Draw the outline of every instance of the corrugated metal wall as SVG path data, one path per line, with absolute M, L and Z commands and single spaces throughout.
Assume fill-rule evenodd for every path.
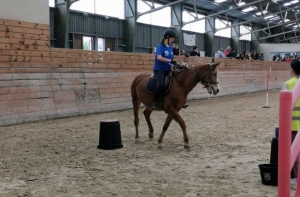
M 239 54 L 240 54 L 244 51 L 251 51 L 251 47 L 250 42 L 251 41 L 241 40 L 239 42 L 239 49 L 241 50 L 236 52 Z
M 167 29 L 166 27 L 154 26 L 146 24 L 138 23 L 137 22 L 137 27 L 135 39 L 136 49 L 135 47 L 135 52 L 142 53 L 149 53 L 149 49 L 152 47 L 156 47 L 160 42 L 162 40 L 164 31 Z
M 231 38 L 222 37 L 216 36 L 214 36 L 213 47 L 213 53 L 215 53 L 220 49 L 218 48 L 223 48 L 225 50 L 229 45 L 230 47 L 230 44 Z
M 117 47 L 117 51 L 124 51 L 122 46 L 124 38 L 123 36 L 124 34 L 123 29 L 124 23 L 125 21 L 120 19 L 91 14 L 80 12 L 74 11 L 70 11 L 70 29 L 70 33 L 81 34 L 93 36 L 97 36 L 103 38 L 114 38 L 116 43 L 115 44 Z
M 124 20 L 122 20 L 114 18 L 105 18 L 104 16 L 89 14 L 85 14 L 81 12 L 70 11 L 70 32 L 73 32 L 87 34 L 96 35 L 106 37 L 123 37 L 123 24 Z
M 120 52 L 124 51 L 124 40 L 126 39 L 124 36 L 124 30 L 125 20 L 114 18 L 97 15 L 83 13 L 83 12 L 74 11 L 70 11 L 70 33 L 79 34 L 90 36 L 96 36 L 104 38 L 114 38 L 116 42 L 115 45 L 117 46 L 116 51 Z M 135 37 L 135 43 L 136 47 L 134 52 L 143 53 L 149 53 L 149 49 L 158 45 L 163 37 L 163 33 L 167 28 L 165 27 L 149 25 L 147 24 L 137 23 L 137 31 Z M 215 36 L 213 44 L 213 52 L 215 52 L 220 48 L 224 49 L 231 44 L 230 43 L 231 38 L 227 38 L 223 37 Z M 55 23 L 55 8 L 50 8 L 50 26 L 51 46 L 55 48 L 55 39 L 54 35 Z M 200 51 L 206 51 L 204 47 L 204 34 L 186 31 L 183 31 L 184 33 L 189 34 L 196 34 L 196 45 Z M 242 50 L 251 50 L 251 46 L 249 41 L 245 41 L 241 40 L 243 41 L 239 41 L 239 47 L 241 50 L 236 52 L 241 54 Z M 187 46 L 183 45 L 179 46 L 180 50 L 185 49 L 187 50 L 188 54 L 193 50 L 193 46 Z M 183 40 L 183 35 L 181 37 Z
M 55 34 L 54 32 L 55 28 L 54 23 L 55 25 L 55 8 L 50 7 L 49 17 L 50 23 L 50 45 L 51 47 L 55 47 Z
M 136 46 L 135 52 L 142 53 L 149 53 L 149 48 L 154 47 L 156 47 L 161 41 L 162 40 L 164 31 L 168 28 L 164 27 L 156 26 L 146 24 L 138 23 L 137 26 L 137 33 L 135 38 Z M 200 51 L 205 51 L 204 46 L 204 35 L 199 33 L 183 31 L 184 33 L 196 35 L 196 42 L 197 43 L 194 45 L 198 47 Z M 187 50 L 188 54 L 193 50 L 193 46 L 188 46 L 182 45 L 184 46 L 179 46 L 180 52 L 183 48 Z M 175 43 L 178 43 L 178 41 L 175 40 Z M 183 40 L 183 35 L 181 37 Z

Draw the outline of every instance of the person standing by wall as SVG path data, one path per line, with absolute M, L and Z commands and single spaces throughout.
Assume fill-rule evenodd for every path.
M 224 54 L 226 56 L 227 58 L 227 56 L 231 51 L 232 50 L 231 46 L 229 46 L 225 49 Z
M 155 54 L 155 50 L 152 46 L 152 48 L 150 48 L 149 53 L 151 54 Z
M 221 47 L 215 54 L 215 58 L 226 58 L 226 57 L 223 52 L 223 50 Z
M 158 46 L 157 45 L 156 51 L 154 67 L 154 74 L 156 78 L 157 82 L 156 85 L 156 89 L 154 97 L 154 100 L 151 106 L 152 109 L 157 109 L 157 102 L 159 98 L 163 94 L 164 90 L 164 86 L 165 78 L 171 70 L 172 66 L 176 65 L 176 61 L 173 60 L 174 57 L 173 52 L 173 48 L 171 44 L 173 43 L 176 37 L 176 33 L 175 31 L 171 29 L 167 29 L 164 33 L 163 38 Z
M 190 56 L 199 56 L 200 58 L 200 53 L 198 48 L 199 47 L 195 46 L 193 47 L 193 51 L 191 51 Z
M 179 55 L 179 48 L 178 44 L 174 43 L 172 44 L 173 50 L 173 55 Z
M 300 75 L 300 61 L 296 59 L 297 60 L 293 60 L 290 65 L 291 65 L 290 73 L 292 77 L 292 78 L 284 83 L 282 89 L 285 90 L 293 90 L 293 89 L 297 82 Z M 300 127 L 300 101 L 299 98 L 292 112 L 292 118 L 291 116 L 292 122 L 291 128 L 292 130 L 292 142 L 293 142 L 295 138 Z M 296 178 L 291 180 L 291 187 L 292 189 L 296 189 L 297 184 L 298 166 L 298 157 L 293 167 L 294 178 L 295 176 Z

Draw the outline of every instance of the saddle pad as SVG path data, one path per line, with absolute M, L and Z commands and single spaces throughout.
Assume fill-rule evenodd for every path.
M 148 81 L 145 88 L 146 88 L 146 91 L 151 94 L 155 94 L 156 88 L 156 79 L 153 74 L 152 76 L 151 74 L 151 76 Z M 172 75 L 170 73 L 170 75 L 166 77 L 165 82 L 165 90 L 164 95 L 168 92 L 171 86 L 172 79 Z
M 155 94 L 156 86 L 156 79 L 151 77 L 150 78 L 146 85 L 146 90 L 148 93 Z

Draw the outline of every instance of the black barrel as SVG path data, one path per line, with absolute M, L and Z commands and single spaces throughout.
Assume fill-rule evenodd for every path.
M 270 161 L 271 164 L 278 164 L 278 138 L 274 137 L 272 139 L 271 146 Z
M 100 149 L 109 150 L 118 149 L 123 147 L 122 142 L 120 126 L 120 124 L 118 120 L 104 120 L 100 122 L 99 137 L 99 144 L 97 147 Z

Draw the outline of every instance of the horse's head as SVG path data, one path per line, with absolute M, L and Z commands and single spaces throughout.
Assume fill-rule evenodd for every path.
M 217 79 L 218 70 L 217 67 L 219 64 L 220 63 L 214 64 L 216 63 L 211 63 L 209 66 L 209 71 L 207 75 L 206 74 L 206 79 L 204 84 L 203 84 L 207 90 L 209 94 L 211 94 L 216 95 L 219 91 L 219 87 Z
M 201 69 L 197 72 L 199 72 L 199 76 L 197 73 L 197 75 L 199 79 L 199 83 L 200 83 L 206 88 L 208 93 L 211 94 L 215 95 L 219 92 L 219 88 L 217 78 L 218 71 L 217 66 L 218 68 L 219 63 L 211 63 L 209 64 L 203 65 L 197 68 Z

